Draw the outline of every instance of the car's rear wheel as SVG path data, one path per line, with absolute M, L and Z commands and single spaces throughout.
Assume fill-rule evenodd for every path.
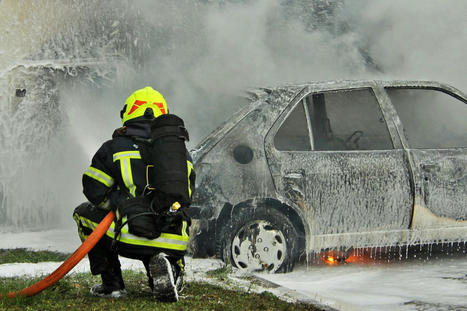
M 285 272 L 291 271 L 298 254 L 297 231 L 289 219 L 282 213 L 272 208 L 260 207 L 251 207 L 251 210 L 244 209 L 238 214 L 233 216 L 231 220 L 231 226 L 225 225 L 221 227 L 219 243 L 217 249 L 218 257 L 222 258 L 225 262 L 230 262 L 235 266 L 241 269 L 252 271 Z

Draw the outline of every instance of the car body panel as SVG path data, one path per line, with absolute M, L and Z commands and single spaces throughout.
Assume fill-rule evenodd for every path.
M 420 184 L 421 194 L 426 207 L 436 215 L 457 220 L 467 220 L 467 159 L 465 150 L 460 149 L 458 150 L 410 150 L 411 156 L 413 160 L 416 174 L 416 179 Z
M 195 148 L 192 152 L 197 174 L 197 189 L 193 199 L 193 206 L 202 204 L 204 208 L 212 207 L 211 217 L 217 217 L 220 212 L 219 204 L 223 205 L 227 203 L 234 205 L 256 197 L 275 197 L 275 192 L 264 153 L 263 138 L 271 126 L 271 119 L 262 117 L 267 115 L 275 119 L 281 110 L 276 108 L 281 101 L 288 102 L 298 90 L 294 88 L 293 90 L 278 90 L 274 97 L 278 100 L 265 105 L 260 102 L 251 104 L 251 108 L 234 117 L 234 122 L 227 122 L 222 130 L 215 133 L 215 138 L 209 138 L 200 143 L 199 147 Z M 247 164 L 240 164 L 232 157 L 233 149 L 240 145 L 249 146 L 253 151 L 253 160 Z M 232 187 L 232 183 L 236 185 L 239 180 L 238 187 Z M 249 128 L 254 124 L 254 129 Z
M 437 241 L 459 241 L 467 238 L 467 226 L 465 209 L 467 180 L 465 170 L 467 153 L 466 148 L 443 150 L 412 150 L 404 134 L 404 126 L 385 91 L 384 87 L 425 88 L 443 91 L 465 102 L 466 95 L 452 87 L 431 81 L 332 81 L 287 86 L 260 90 L 254 93 L 253 102 L 198 145 L 194 151 L 194 160 L 198 178 L 192 212 L 198 231 L 194 240 L 194 253 L 201 249 L 213 256 L 213 247 L 199 247 L 203 244 L 215 243 L 217 227 L 227 225 L 226 219 L 246 202 L 254 206 L 255 201 L 266 200 L 279 203 L 274 208 L 287 207 L 286 215 L 292 214 L 299 219 L 308 252 L 317 252 L 322 249 L 337 247 L 365 247 L 413 244 Z M 274 146 L 274 136 L 289 112 L 308 94 L 367 88 L 373 92 L 382 115 L 381 121 L 387 128 L 393 147 L 386 150 L 292 151 L 279 151 Z M 253 156 L 249 163 L 239 163 L 233 155 L 240 145 L 251 149 Z M 435 163 L 443 168 L 428 171 L 430 163 Z
M 457 221 L 449 222 L 449 226 L 458 226 L 463 220 L 467 220 L 467 211 L 466 207 L 467 197 L 467 131 L 463 135 L 463 146 L 459 147 L 439 148 L 416 148 L 409 143 L 405 126 L 394 109 L 394 117 L 401 139 L 401 141 L 407 153 L 413 173 L 415 186 L 415 194 L 421 205 L 429 209 L 429 211 L 441 219 L 445 219 L 450 218 Z M 396 85 L 390 85 L 391 88 L 412 89 L 420 88 L 442 92 L 451 96 L 463 103 L 467 104 L 467 99 L 461 92 L 447 85 L 441 85 L 435 82 L 424 82 L 422 87 L 417 83 L 400 83 Z M 428 227 L 438 227 L 448 225 L 444 222 L 440 222 L 444 225 L 431 225 Z M 464 123 L 464 130 L 467 129 L 467 123 L 460 121 Z M 384 96 L 390 101 L 389 97 L 385 92 Z M 465 105 L 463 111 L 467 110 L 467 105 Z M 384 87 L 388 87 L 387 83 Z M 445 109 L 449 109 L 447 105 Z M 413 222 L 417 222 L 415 218 Z
M 309 88 L 290 105 L 277 120 L 275 124 L 265 139 L 265 148 L 271 173 L 275 182 L 276 189 L 291 201 L 296 203 L 303 211 L 310 228 L 312 236 L 337 234 L 349 232 L 392 231 L 408 228 L 411 222 L 413 202 L 412 180 L 410 174 L 407 158 L 403 150 L 354 151 L 280 151 L 275 148 L 273 139 L 282 123 L 292 109 L 301 104 L 303 97 L 315 93 L 313 88 Z M 324 243 L 312 243 L 311 248 L 316 249 L 338 246 Z M 348 87 L 344 90 L 361 89 L 362 85 L 355 85 L 354 87 Z M 325 91 L 338 91 L 340 87 L 334 88 L 328 87 Z M 400 140 L 396 138 L 393 144 L 400 145 Z M 392 122 L 390 114 L 384 118 Z M 397 132 L 390 136 L 397 137 Z M 319 89 L 320 94 L 324 89 Z

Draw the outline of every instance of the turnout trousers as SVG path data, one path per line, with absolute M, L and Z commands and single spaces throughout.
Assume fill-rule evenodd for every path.
M 95 275 L 112 270 L 120 270 L 120 263 L 117 255 L 129 258 L 142 260 L 148 272 L 149 258 L 158 253 L 163 252 L 167 254 L 171 263 L 180 267 L 183 272 L 184 264 L 183 257 L 187 249 L 189 237 L 188 232 L 188 223 L 184 219 L 174 232 L 163 232 L 160 237 L 151 240 L 133 235 L 128 232 L 128 226 L 126 225 L 122 228 L 119 236 L 115 240 L 115 222 L 113 222 L 107 232 L 88 254 L 90 265 L 91 273 Z M 87 202 L 81 204 L 74 210 L 73 217 L 77 224 L 80 238 L 83 241 L 87 238 L 107 214 L 107 211 L 95 207 L 92 203 Z

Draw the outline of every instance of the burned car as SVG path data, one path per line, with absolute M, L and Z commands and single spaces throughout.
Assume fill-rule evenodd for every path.
M 465 241 L 467 233 L 467 97 L 454 87 L 434 82 L 410 81 L 337 81 L 262 89 L 252 93 L 254 100 L 206 138 L 192 151 L 197 177 L 197 189 L 190 212 L 194 218 L 192 250 L 194 256 L 216 256 L 242 269 L 275 271 L 290 271 L 298 257 L 318 253 L 322 250 L 390 246 L 417 245 Z

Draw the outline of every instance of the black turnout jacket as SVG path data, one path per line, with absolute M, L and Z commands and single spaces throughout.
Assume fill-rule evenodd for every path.
M 139 147 L 137 143 L 131 138 L 134 136 L 145 138 L 150 138 L 150 124 L 148 120 L 140 120 L 133 122 L 127 122 L 127 125 L 114 131 L 112 139 L 107 141 L 101 146 L 92 159 L 91 166 L 84 172 L 82 180 L 84 194 L 90 202 L 99 207 L 106 209 L 112 206 L 118 206 L 122 201 L 142 194 L 147 183 L 146 178 L 146 165 L 141 158 Z M 187 150 L 187 165 L 188 169 L 187 174 L 190 195 L 194 191 L 195 183 L 195 174 L 191 157 Z

